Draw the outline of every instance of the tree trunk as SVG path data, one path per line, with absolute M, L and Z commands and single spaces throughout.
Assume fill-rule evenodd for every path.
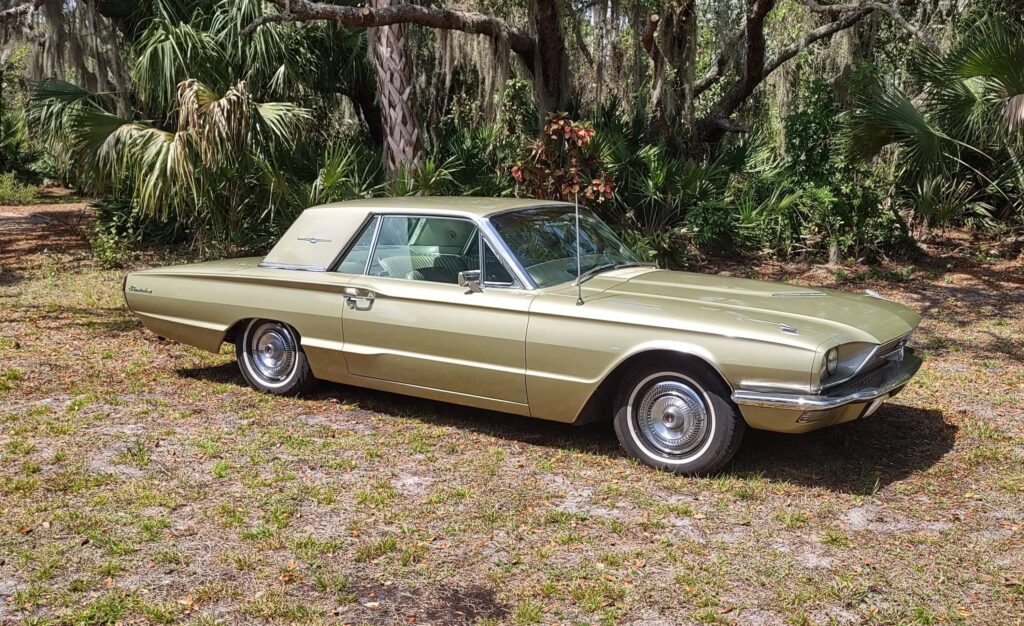
M 541 126 L 545 122 L 548 114 L 564 110 L 569 95 L 565 44 L 557 0 L 535 0 L 532 6 L 532 15 L 537 38 L 536 43 L 537 53 L 534 60 L 533 76 L 537 101 L 538 114 Z
M 400 24 L 368 29 L 371 58 L 377 74 L 380 106 L 385 134 L 384 164 L 389 175 L 402 167 L 412 166 L 420 162 L 422 155 L 418 120 L 416 114 L 411 73 L 411 64 L 405 42 L 405 26 Z M 382 8 L 393 4 L 393 0 L 372 0 L 373 8 Z
M 674 0 L 662 7 L 665 15 L 652 15 L 641 37 L 641 42 L 653 62 L 653 84 L 651 90 L 651 131 L 653 136 L 662 135 L 673 149 L 682 151 L 682 145 L 677 136 L 677 130 L 682 126 L 689 128 L 693 122 L 693 104 L 695 97 L 695 74 L 697 43 L 697 25 L 696 0 Z

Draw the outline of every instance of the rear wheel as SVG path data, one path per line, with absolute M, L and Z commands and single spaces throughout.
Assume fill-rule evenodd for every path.
M 738 448 L 746 427 L 730 397 L 727 386 L 713 373 L 687 362 L 679 362 L 667 367 L 642 367 L 626 376 L 621 383 L 617 397 L 614 424 L 617 437 L 626 453 L 655 468 L 679 474 L 705 474 L 717 471 L 730 461 Z
M 316 382 L 294 330 L 285 324 L 270 320 L 256 319 L 250 321 L 236 340 L 236 356 L 241 372 L 248 383 L 258 390 L 279 395 L 296 395 L 309 390 Z

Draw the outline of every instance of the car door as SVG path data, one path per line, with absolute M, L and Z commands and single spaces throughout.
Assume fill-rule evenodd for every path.
M 526 406 L 525 341 L 531 292 L 519 288 L 471 220 L 450 217 L 382 215 L 375 225 L 376 237 L 365 263 L 364 274 L 349 281 L 343 318 L 344 353 L 350 375 Z M 458 286 L 458 272 L 478 269 L 483 265 L 482 291 Z

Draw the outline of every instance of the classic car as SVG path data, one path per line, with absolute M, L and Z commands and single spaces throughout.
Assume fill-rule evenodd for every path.
M 682 474 L 714 472 L 732 459 L 747 427 L 795 434 L 868 416 L 909 382 L 922 362 L 907 345 L 921 317 L 909 308 L 876 296 L 714 275 L 663 270 L 642 261 L 592 211 L 564 203 L 527 199 L 433 197 L 366 199 L 305 209 L 265 257 L 226 260 L 144 270 L 127 275 L 123 286 L 127 304 L 152 333 L 213 352 L 232 342 L 243 378 L 254 388 L 274 394 L 301 394 L 318 379 L 567 423 L 610 420 L 625 452 L 654 467 Z

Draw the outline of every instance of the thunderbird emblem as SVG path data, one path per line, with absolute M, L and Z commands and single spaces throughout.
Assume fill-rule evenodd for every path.
M 325 239 L 321 239 L 314 237 L 301 237 L 296 239 L 300 241 L 305 241 L 311 244 L 314 244 L 324 242 L 329 242 L 332 240 Z

